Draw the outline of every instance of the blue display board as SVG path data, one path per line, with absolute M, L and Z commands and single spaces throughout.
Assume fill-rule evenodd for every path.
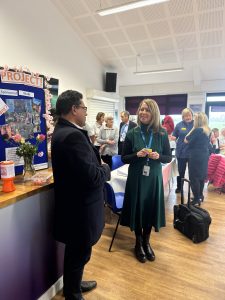
M 0 116 L 0 129 L 1 135 L 7 134 L 11 136 L 19 134 L 34 145 L 37 134 L 42 134 L 46 135 L 46 121 L 43 116 L 45 113 L 45 102 L 44 79 L 43 77 L 37 76 L 23 72 L 15 72 L 10 70 L 0 75 L 0 98 L 6 103 L 9 108 L 4 114 Z M 1 136 L 0 139 L 0 161 L 13 159 L 15 162 L 15 170 L 16 174 L 21 174 L 23 171 L 23 160 L 15 155 L 16 146 L 6 142 Z M 38 153 L 34 158 L 34 163 L 35 169 L 42 169 L 48 167 L 47 142 L 47 138 L 45 141 L 39 144 Z

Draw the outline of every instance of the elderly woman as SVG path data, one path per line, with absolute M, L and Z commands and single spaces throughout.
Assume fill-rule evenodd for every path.
M 115 127 L 113 123 L 114 119 L 111 115 L 107 115 L 105 118 L 105 123 L 101 128 L 99 132 L 99 137 L 98 135 L 97 142 L 101 145 L 100 147 L 100 151 L 102 160 L 110 166 L 110 169 L 112 169 L 112 156 L 117 154 L 118 152 L 118 141 L 119 135 L 118 128 Z
M 189 153 L 188 145 L 184 142 L 185 137 L 190 131 L 193 127 L 193 113 L 191 109 L 189 108 L 185 108 L 182 112 L 182 121 L 177 124 L 170 139 L 176 140 L 177 144 L 176 145 L 176 155 L 178 163 L 178 170 L 179 176 L 177 176 L 177 187 L 175 191 L 176 193 L 180 193 L 181 189 L 181 179 L 184 178 L 187 164 L 188 163 Z

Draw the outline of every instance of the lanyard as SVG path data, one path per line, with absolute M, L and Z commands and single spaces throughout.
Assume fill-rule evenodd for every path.
M 153 136 L 152 131 L 150 131 L 150 137 L 148 145 L 147 144 L 145 137 L 145 136 L 142 130 L 141 131 L 141 136 L 144 143 L 147 149 L 150 149 L 151 147 Z M 149 160 L 149 157 L 147 157 L 147 164 Z

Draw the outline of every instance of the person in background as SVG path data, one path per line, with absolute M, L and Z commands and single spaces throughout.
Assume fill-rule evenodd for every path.
M 176 156 L 178 164 L 178 170 L 179 176 L 177 176 L 177 187 L 175 191 L 175 193 L 180 193 L 181 191 L 181 179 L 184 178 L 187 164 L 188 163 L 189 151 L 188 146 L 184 141 L 185 136 L 188 134 L 193 127 L 193 113 L 191 109 L 190 108 L 186 108 L 182 110 L 182 121 L 177 124 L 170 139 L 172 140 L 176 140 Z
M 93 130 L 90 125 L 86 122 L 83 128 L 85 131 L 86 129 L 89 138 L 92 143 L 93 145 L 95 141 L 95 135 Z
M 219 129 L 217 128 L 213 128 L 211 131 L 209 138 L 210 136 L 210 142 L 212 147 L 210 147 L 211 153 L 219 154 L 220 153 L 220 149 L 219 138 L 218 139 L 219 135 Z
M 123 208 L 121 218 L 121 225 L 130 227 L 131 231 L 135 231 L 136 240 L 135 249 L 135 255 L 138 261 L 145 263 L 147 259 L 150 261 L 155 261 L 155 254 L 150 245 L 150 235 L 153 226 L 157 233 L 160 228 L 165 226 L 165 219 L 164 196 L 162 172 L 162 167 L 161 163 L 167 163 L 171 161 L 172 157 L 168 137 L 166 130 L 161 127 L 160 120 L 160 113 L 157 103 L 151 99 L 144 99 L 140 104 L 137 112 L 138 120 L 138 126 L 132 129 L 127 133 L 124 144 L 122 155 L 122 160 L 125 164 L 129 164 L 128 176 L 126 184 Z
M 91 143 L 87 134 L 83 127 L 85 124 L 87 114 L 87 110 L 82 99 L 82 94 L 76 91 L 71 90 L 67 90 L 58 97 L 56 104 L 56 112 L 59 117 L 53 133 L 51 150 L 52 154 L 52 164 L 54 180 L 55 203 L 54 220 L 54 235 L 56 240 L 65 244 L 63 279 L 64 286 L 63 291 L 66 300 L 84 300 L 82 292 L 89 291 L 96 287 L 96 281 L 82 281 L 84 267 L 91 257 L 92 247 L 99 239 L 102 233 L 104 226 L 104 197 L 103 190 L 105 181 L 110 180 L 110 170 L 107 164 L 101 164 L 99 153 Z
M 210 144 L 209 138 L 210 130 L 208 126 L 208 119 L 206 114 L 202 112 L 195 114 L 194 119 L 194 125 L 191 131 L 185 136 L 184 142 L 188 144 L 189 148 L 189 178 L 191 186 L 192 191 L 194 196 L 193 200 L 191 202 L 192 205 L 200 205 L 204 198 L 203 192 L 205 180 L 207 176 L 208 165 L 209 153 L 209 142 Z
M 168 134 L 169 139 L 170 143 L 171 152 L 176 148 L 176 144 L 174 140 L 172 138 L 171 140 L 171 135 L 174 130 L 174 121 L 172 117 L 168 115 L 166 115 L 164 119 L 162 121 L 162 127 L 165 128 Z
M 112 169 L 112 156 L 117 154 L 118 152 L 118 146 L 117 148 L 119 134 L 118 133 L 118 129 L 114 126 L 113 122 L 114 120 L 112 116 L 108 114 L 105 118 L 105 123 L 101 128 L 99 132 L 99 138 L 98 136 L 97 141 L 100 145 L 101 143 L 100 150 L 102 160 L 110 166 L 110 169 Z
M 225 155 L 225 128 L 222 128 L 220 132 L 219 139 L 220 150 L 220 154 Z
M 164 119 L 162 121 L 162 127 L 165 128 L 168 134 L 168 136 L 171 135 L 174 130 L 174 122 L 172 117 L 168 115 L 166 115 Z
M 96 116 L 96 122 L 93 126 L 93 131 L 95 136 L 95 140 L 94 144 L 97 150 L 99 151 L 99 149 L 101 145 L 97 142 L 97 137 L 98 139 L 100 129 L 102 126 L 104 121 L 105 113 L 103 112 L 98 112 L 98 114 Z
M 127 111 L 122 111 L 120 115 L 122 123 L 121 121 L 119 131 L 118 149 L 118 154 L 120 155 L 122 154 L 122 150 L 126 135 L 129 130 L 137 126 L 138 125 L 134 122 L 129 120 L 130 113 Z

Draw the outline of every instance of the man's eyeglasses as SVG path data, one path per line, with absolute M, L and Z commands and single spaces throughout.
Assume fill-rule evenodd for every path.
M 78 108 L 81 108 L 85 110 L 86 111 L 87 111 L 87 107 L 85 106 L 83 106 L 79 105 Z

